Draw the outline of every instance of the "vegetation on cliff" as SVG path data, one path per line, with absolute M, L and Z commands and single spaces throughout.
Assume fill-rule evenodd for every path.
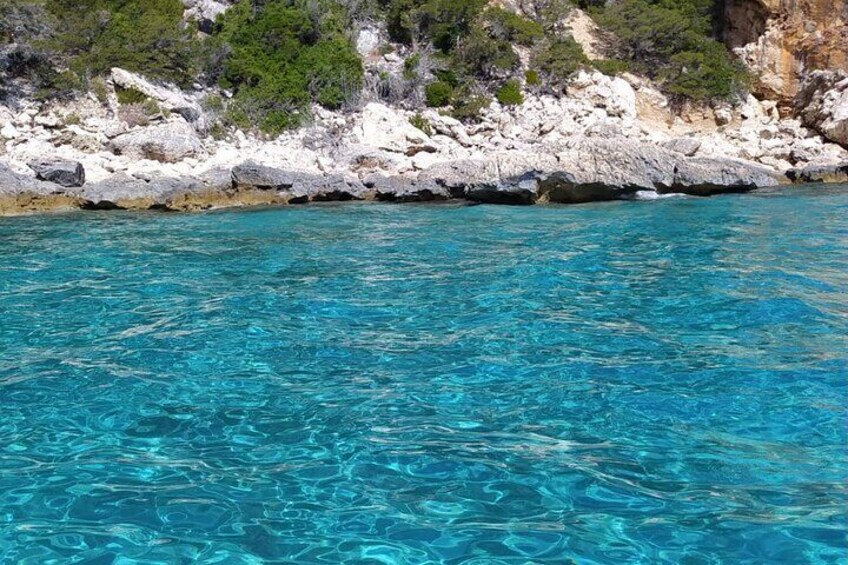
M 230 116 L 240 126 L 258 125 L 263 131 L 272 133 L 300 125 L 312 101 L 331 109 L 337 109 L 354 99 L 362 85 L 362 63 L 347 34 L 350 27 L 349 14 L 337 3 L 327 0 L 311 1 L 294 1 L 271 1 L 260 7 L 251 2 L 237 4 L 219 19 L 209 41 L 205 68 L 208 79 L 215 79 L 222 87 L 235 91 L 235 97 L 230 109 Z
M 0 97 L 14 95 L 16 85 L 27 84 L 30 96 L 51 97 L 89 88 L 92 80 L 116 66 L 186 86 L 198 83 L 220 87 L 233 93 L 225 116 L 232 123 L 273 133 L 303 124 L 313 103 L 335 110 L 357 102 L 364 86 L 363 62 L 354 45 L 354 30 L 378 21 L 395 45 L 400 45 L 406 57 L 403 72 L 404 89 L 378 88 L 378 94 L 409 105 L 450 106 L 456 118 L 471 119 L 494 98 L 505 104 L 519 104 L 526 91 L 561 93 L 574 73 L 590 65 L 612 75 L 627 69 L 654 79 L 670 94 L 685 99 L 707 100 L 732 97 L 745 87 L 745 75 L 713 35 L 717 0 L 583 0 L 578 3 L 590 13 L 603 31 L 609 51 L 607 60 L 591 62 L 561 23 L 573 5 L 567 0 L 538 0 L 530 13 L 520 15 L 484 0 L 365 0 L 356 3 L 337 0 L 240 0 L 199 35 L 196 23 L 183 21 L 184 6 L 180 0 L 0 0 Z
M 183 4 L 178 0 L 0 0 L 0 80 L 9 87 L 9 82 L 18 78 L 28 79 L 37 89 L 36 96 L 60 96 L 88 86 L 88 81 L 116 66 L 142 72 L 148 76 L 172 81 L 182 85 L 190 84 L 197 72 L 197 41 L 194 34 L 182 24 Z
M 623 0 L 603 6 L 591 6 L 590 11 L 606 36 L 606 40 L 618 58 L 627 62 L 632 70 L 659 81 L 668 93 L 698 100 L 727 99 L 745 88 L 746 78 L 742 67 L 732 59 L 725 46 L 712 37 L 718 10 L 721 3 L 714 0 Z

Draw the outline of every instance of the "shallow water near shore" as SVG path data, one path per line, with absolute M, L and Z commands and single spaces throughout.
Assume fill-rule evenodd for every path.
M 848 363 L 848 187 L 815 187 L 749 195 L 576 206 L 497 207 L 493 206 L 341 204 L 199 214 L 82 213 L 0 219 L 0 562 L 14 563 L 560 563 L 845 563 Z

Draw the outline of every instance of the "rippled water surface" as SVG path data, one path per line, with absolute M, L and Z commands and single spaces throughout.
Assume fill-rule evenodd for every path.
M 94 213 L 0 219 L 0 560 L 4 563 L 509 563 L 846 563 L 846 433 L 848 362 L 848 189 L 816 189 L 772 194 L 565 207 L 530 208 L 351 204 L 189 215 Z

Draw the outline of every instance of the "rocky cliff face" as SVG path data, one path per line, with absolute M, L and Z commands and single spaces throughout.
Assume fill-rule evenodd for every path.
M 788 113 L 805 77 L 810 71 L 848 69 L 848 0 L 726 0 L 724 37 L 727 44 L 756 75 L 755 92 L 765 98 L 777 101 L 782 109 Z

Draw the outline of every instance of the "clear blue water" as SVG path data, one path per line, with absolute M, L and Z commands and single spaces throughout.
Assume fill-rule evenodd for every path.
M 579 206 L 531 208 L 350 204 L 191 215 L 99 213 L 0 219 L 0 560 L 4 563 L 456 563 L 472 564 L 581 563 L 846 563 L 846 420 L 848 388 L 848 190 L 816 188 L 773 194 Z

